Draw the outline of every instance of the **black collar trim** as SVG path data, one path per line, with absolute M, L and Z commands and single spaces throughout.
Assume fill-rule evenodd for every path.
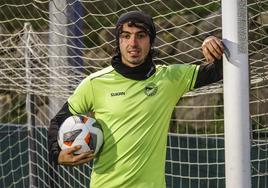
M 147 58 L 144 63 L 136 67 L 130 67 L 122 63 L 120 55 L 117 55 L 112 58 L 112 63 L 111 61 L 112 66 L 115 70 L 115 71 L 119 73 L 123 76 L 130 79 L 137 80 L 145 80 L 154 74 L 156 70 L 155 65 L 153 62 L 151 57 L 149 55 Z

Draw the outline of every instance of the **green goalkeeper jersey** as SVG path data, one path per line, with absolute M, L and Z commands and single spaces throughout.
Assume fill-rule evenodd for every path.
M 139 81 L 126 78 L 115 71 L 111 66 L 92 74 L 83 80 L 72 95 L 68 100 L 70 111 L 74 114 L 86 114 L 91 111 L 95 113 L 95 117 L 102 127 L 104 135 L 104 143 L 102 149 L 95 159 L 91 176 L 90 188 L 165 188 L 165 164 L 167 137 L 169 124 L 172 112 L 176 104 L 182 95 L 193 88 L 196 80 L 199 66 L 178 64 L 180 65 L 158 65 L 154 74 L 146 80 Z

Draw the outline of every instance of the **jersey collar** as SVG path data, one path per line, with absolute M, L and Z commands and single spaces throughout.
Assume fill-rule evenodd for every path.
M 155 65 L 153 62 L 151 57 L 149 56 L 147 57 L 145 62 L 140 65 L 136 67 L 130 67 L 122 63 L 120 55 L 115 55 L 112 59 L 112 63 L 111 61 L 112 66 L 115 70 L 117 72 L 123 76 L 130 79 L 137 80 L 145 80 L 154 74 L 156 70 Z

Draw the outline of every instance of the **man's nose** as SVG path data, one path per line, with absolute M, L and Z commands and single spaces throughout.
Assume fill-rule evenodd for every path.
M 136 46 L 137 44 L 137 39 L 136 35 L 132 35 L 130 38 L 130 42 L 129 40 L 131 46 Z

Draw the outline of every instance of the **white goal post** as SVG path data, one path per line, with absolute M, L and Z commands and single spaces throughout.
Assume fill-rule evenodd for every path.
M 251 175 L 250 152 L 250 124 L 249 101 L 249 73 L 248 50 L 248 39 L 247 0 L 222 0 L 222 32 L 223 42 L 225 46 L 225 55 L 223 59 L 223 68 L 224 110 L 225 144 L 225 161 L 226 183 L 226 188 L 251 188 Z

